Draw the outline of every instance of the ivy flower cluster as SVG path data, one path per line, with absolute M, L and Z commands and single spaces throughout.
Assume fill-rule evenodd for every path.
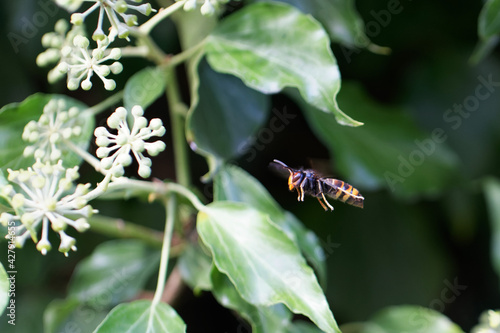
M 500 333 L 500 311 L 488 310 L 481 315 L 480 319 L 480 323 L 473 328 L 471 332 L 474 333 Z
M 119 60 L 121 57 L 121 51 L 118 47 L 108 51 L 108 47 L 115 37 L 112 33 L 110 36 L 97 41 L 97 48 L 89 50 L 90 42 L 84 35 L 84 28 L 80 26 L 75 26 L 69 31 L 69 23 L 62 19 L 55 24 L 55 32 L 45 34 L 42 38 L 42 45 L 48 49 L 37 56 L 37 64 L 42 67 L 52 63 L 58 63 L 55 67 L 48 72 L 48 82 L 53 83 L 67 75 L 67 89 L 76 90 L 80 85 L 83 90 L 88 90 L 92 87 L 91 78 L 94 73 L 103 81 L 105 89 L 112 90 L 117 86 L 114 80 L 105 78 L 111 73 L 118 74 L 124 69 L 120 62 L 116 61 L 109 65 L 104 64 L 110 60 Z
M 59 250 L 67 256 L 70 250 L 76 251 L 76 240 L 65 232 L 68 225 L 81 232 L 89 228 L 88 219 L 95 211 L 87 202 L 85 196 L 88 192 L 90 184 L 78 184 L 75 189 L 72 184 L 79 176 L 77 167 L 65 169 L 60 161 L 56 164 L 49 162 L 43 163 L 39 161 L 27 169 L 15 170 L 8 169 L 8 181 L 12 183 L 2 187 L 0 194 L 12 207 L 13 214 L 5 212 L 0 215 L 0 223 L 7 227 L 16 224 L 16 246 L 22 247 L 30 235 L 35 244 L 38 251 L 45 255 L 53 247 L 48 239 L 49 226 L 58 234 L 61 240 Z M 38 241 L 37 232 L 41 228 L 41 237 Z
M 133 117 L 133 124 L 131 130 L 127 123 L 127 110 L 123 107 L 118 107 L 112 115 L 108 118 L 107 123 L 110 128 L 117 130 L 117 134 L 112 134 L 104 127 L 99 127 L 95 129 L 96 143 L 99 147 L 96 152 L 97 157 L 101 158 L 101 167 L 109 172 L 115 177 L 121 177 L 124 173 L 124 167 L 129 166 L 132 162 L 131 152 L 139 164 L 138 173 L 141 177 L 146 178 L 150 176 L 152 163 L 150 158 L 144 156 L 143 152 L 145 151 L 151 156 L 155 156 L 164 150 L 166 146 L 162 141 L 148 142 L 144 141 L 154 136 L 160 137 L 164 135 L 166 131 L 160 119 L 158 118 L 152 119 L 148 125 L 147 120 L 143 115 L 143 109 L 137 105 L 132 108 L 131 113 Z
M 65 100 L 63 99 L 54 98 L 45 105 L 43 112 L 38 121 L 30 121 L 25 127 L 22 136 L 23 140 L 32 144 L 25 147 L 23 154 L 25 157 L 32 156 L 43 162 L 50 161 L 55 162 L 59 160 L 66 149 L 65 143 L 80 136 L 82 132 L 82 126 L 81 121 L 78 117 L 79 111 L 77 107 L 73 107 L 67 108 Z
M 209 16 L 213 15 L 216 11 L 218 9 L 223 5 L 230 1 L 228 0 L 186 0 L 184 5 L 183 8 L 185 11 L 191 11 L 197 8 L 198 3 L 202 2 L 200 9 L 201 14 L 205 16 Z
M 111 26 L 111 29 L 116 31 L 119 38 L 123 38 L 128 40 L 131 28 L 138 25 L 137 16 L 133 14 L 126 14 L 125 12 L 129 9 L 134 10 L 144 15 L 149 16 L 153 10 L 149 3 L 138 5 L 129 4 L 123 0 L 98 0 L 88 9 L 82 13 L 74 13 L 71 17 L 71 22 L 75 25 L 81 25 L 89 14 L 90 14 L 99 8 L 98 25 L 92 36 L 93 40 L 103 40 L 106 36 L 103 29 L 104 14 L 106 15 Z M 142 0 L 134 0 L 134 2 L 138 3 L 142 2 Z
M 108 37 L 97 41 L 97 49 L 89 50 L 90 41 L 84 36 L 78 35 L 73 38 L 74 48 L 69 46 L 64 47 L 60 52 L 70 61 L 61 61 L 56 68 L 62 73 L 67 73 L 67 87 L 71 90 L 76 90 L 80 85 L 83 90 L 88 90 L 92 87 L 91 78 L 94 73 L 103 81 L 106 90 L 115 90 L 116 84 L 114 80 L 105 78 L 111 73 L 116 74 L 122 73 L 123 67 L 121 63 L 116 61 L 109 65 L 103 63 L 109 60 L 119 60 L 121 57 L 121 50 L 118 48 L 114 48 L 107 52 L 107 48 L 111 41 Z
M 64 20 L 59 20 L 56 24 L 54 32 L 45 34 L 42 38 L 42 45 L 47 49 L 37 57 L 37 64 L 42 67 L 52 63 L 58 63 L 48 74 L 48 79 L 51 84 L 67 75 L 67 88 L 74 91 L 80 87 L 86 91 L 92 88 L 91 78 L 94 73 L 101 79 L 106 90 L 114 90 L 116 86 L 115 81 L 106 77 L 111 73 L 118 74 L 124 69 L 122 65 L 118 60 L 122 57 L 120 48 L 107 49 L 117 36 L 127 40 L 132 28 L 138 23 L 137 16 L 133 14 L 125 14 L 129 9 L 145 15 L 150 15 L 154 10 L 149 3 L 139 4 L 143 0 L 133 0 L 131 4 L 124 0 L 55 0 L 59 5 L 71 12 L 75 11 L 85 2 L 93 2 L 89 9 L 81 13 L 73 13 L 71 17 L 72 27 L 69 31 L 69 23 Z M 91 48 L 83 24 L 86 18 L 99 8 L 97 27 L 92 34 L 92 38 L 97 44 L 97 48 Z M 110 27 L 107 35 L 104 31 L 104 24 L 106 16 Z M 105 63 L 115 60 L 110 65 Z

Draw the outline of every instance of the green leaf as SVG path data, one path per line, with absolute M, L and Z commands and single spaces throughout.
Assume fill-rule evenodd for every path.
M 165 303 L 160 302 L 153 305 L 151 301 L 143 300 L 139 300 L 133 302 L 121 304 L 115 307 L 104 320 L 96 329 L 94 333 L 126 332 L 131 333 L 157 332 L 170 333 L 181 333 L 186 332 L 186 325 L 172 307 Z
M 217 71 L 232 74 L 242 79 L 245 84 L 252 88 L 267 94 L 276 93 L 286 87 L 296 87 L 307 102 L 328 114 L 333 113 L 340 124 L 354 126 L 363 124 L 354 120 L 340 110 L 335 98 L 340 88 L 340 76 L 336 62 L 330 47 L 330 41 L 322 25 L 310 16 L 303 14 L 292 6 L 279 3 L 257 3 L 246 7 L 223 20 L 206 41 L 206 53 L 209 64 Z
M 91 305 L 95 302 L 99 302 L 99 306 L 114 304 L 130 299 L 136 295 L 138 291 L 142 289 L 147 279 L 158 266 L 160 256 L 158 251 L 150 249 L 143 242 L 132 240 L 119 240 L 117 241 L 109 241 L 98 246 L 91 255 L 80 262 L 75 269 L 69 288 L 69 297 L 74 297 Z
M 64 299 L 57 299 L 50 302 L 43 313 L 43 333 L 64 333 L 74 327 L 78 327 L 81 332 L 92 332 L 104 319 L 108 313 L 110 308 L 107 306 L 102 306 L 98 303 L 97 306 L 92 307 L 74 298 L 68 298 Z
M 250 141 L 257 130 L 266 120 L 269 110 L 269 97 L 247 87 L 236 77 L 229 75 L 218 73 L 212 70 L 204 60 L 200 60 L 196 74 L 200 82 L 193 87 L 195 96 L 187 121 L 187 138 L 197 150 L 210 154 L 221 160 L 226 160 L 238 156 L 245 152 L 242 148 Z
M 376 104 L 357 86 L 346 84 L 339 98 L 340 103 L 350 109 L 355 110 L 354 114 L 366 120 L 366 125 L 359 128 L 353 128 L 338 126 L 332 118 L 324 113 L 303 103 L 304 112 L 311 128 L 329 149 L 335 161 L 335 168 L 352 185 L 360 189 L 367 188 L 372 189 L 387 188 L 397 196 L 433 195 L 440 192 L 454 181 L 458 164 L 458 158 L 446 145 L 446 135 L 444 129 L 437 128 L 431 133 L 426 133 L 420 130 L 401 108 L 389 107 Z
M 9 282 L 7 274 L 4 267 L 2 263 L 0 263 L 0 316 L 6 308 L 9 302 L 9 294 L 8 296 L 9 288 Z
M 326 279 L 325 254 L 316 235 L 305 227 L 292 213 L 283 210 L 260 182 L 245 171 L 238 167 L 230 165 L 225 165 L 217 174 L 214 180 L 214 197 L 215 201 L 228 201 L 243 202 L 260 211 L 269 215 L 272 221 L 277 224 L 300 249 L 308 261 L 316 271 L 320 282 L 322 285 L 326 284 Z
M 214 262 L 218 270 L 227 275 L 242 297 L 251 304 L 261 306 L 268 306 L 279 303 L 285 304 L 292 312 L 302 314 L 309 317 L 317 326 L 326 332 L 340 332 L 321 288 L 318 283 L 312 269 L 307 265 L 298 248 L 282 230 L 269 220 L 267 216 L 243 203 L 229 202 L 215 202 L 206 206 L 204 210 L 199 212 L 197 220 L 197 229 L 201 238 L 207 247 L 211 250 Z
M 406 305 L 404 306 L 396 306 L 387 308 L 374 315 L 367 325 L 362 328 L 361 333 L 399 333 L 403 332 L 408 333 L 463 333 L 459 326 L 450 321 L 447 317 L 437 311 L 422 307 L 416 306 Z
M 33 157 L 24 158 L 23 153 L 25 145 L 22 139 L 22 134 L 27 123 L 32 120 L 38 121 L 45 105 L 52 99 L 56 98 L 64 101 L 68 109 L 73 106 L 77 107 L 80 111 L 77 122 L 82 128 L 82 134 L 72 143 L 84 150 L 87 150 L 94 128 L 94 116 L 89 112 L 84 111 L 89 108 L 79 101 L 63 95 L 48 95 L 37 93 L 27 98 L 22 102 L 9 104 L 0 109 L 0 169 L 5 169 L 10 168 L 15 169 L 26 168 L 33 165 L 34 161 Z M 81 163 L 82 158 L 68 149 L 62 149 L 63 154 L 62 157 L 65 167 L 72 167 Z
M 496 272 L 497 276 L 500 276 L 500 180 L 493 178 L 487 178 L 484 182 L 484 190 L 489 214 L 491 233 L 491 247 L 490 251 L 491 255 L 492 265 Z
M 488 0 L 484 5 L 478 17 L 478 33 L 480 40 L 471 57 L 472 63 L 477 63 L 486 57 L 498 43 L 500 31 L 500 0 Z
M 202 249 L 198 244 L 188 244 L 178 259 L 177 266 L 183 279 L 195 293 L 197 293 L 202 290 L 212 290 L 212 284 L 210 278 L 210 274 L 212 263 L 211 259 Z
M 157 67 L 149 67 L 141 70 L 129 78 L 125 85 L 123 98 L 124 106 L 128 111 L 135 105 L 140 105 L 144 110 L 155 101 L 158 97 L 162 95 L 165 89 L 165 83 L 166 79 L 163 71 Z
M 478 22 L 478 32 L 480 37 L 484 40 L 491 38 L 500 33 L 500 0 L 488 0 L 483 7 L 479 15 Z
M 283 332 L 291 319 L 291 314 L 284 305 L 278 304 L 270 306 L 255 306 L 245 301 L 240 295 L 226 275 L 218 271 L 216 267 L 212 268 L 211 279 L 214 287 L 213 292 L 214 297 L 224 306 L 237 312 L 251 324 L 253 333 L 264 333 L 269 332 L 278 333 Z
M 354 47 L 365 48 L 371 44 L 369 39 L 366 35 L 363 21 L 359 14 L 356 10 L 355 5 L 353 0 L 277 0 L 292 5 L 300 10 L 304 13 L 313 15 L 322 24 L 329 34 L 330 38 L 335 42 L 341 43 L 348 47 Z M 271 0 L 256 0 L 269 2 Z
M 291 323 L 290 323 L 286 331 L 288 333 L 321 333 L 322 331 L 318 329 L 318 328 L 307 322 L 301 321 L 295 321 Z M 343 333 L 347 333 L 345 332 L 343 331 Z

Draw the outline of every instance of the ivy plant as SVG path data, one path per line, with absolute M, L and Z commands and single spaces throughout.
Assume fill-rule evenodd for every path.
M 337 96 L 341 89 L 341 75 L 331 48 L 332 42 L 348 48 L 385 49 L 372 44 L 365 35 L 363 24 L 351 1 L 301 0 L 288 1 L 162 0 L 152 4 L 138 0 L 55 0 L 69 14 L 40 40 L 46 50 L 37 56 L 36 63 L 47 70 L 48 83 L 64 80 L 66 89 L 85 99 L 99 85 L 109 93 L 105 99 L 91 106 L 69 94 L 36 93 L 0 109 L 0 223 L 8 241 L 9 259 L 0 266 L 0 307 L 15 325 L 15 299 L 11 288 L 16 269 L 15 252 L 31 241 L 42 256 L 56 249 L 67 257 L 78 251 L 79 233 L 91 231 L 116 238 L 101 244 L 75 266 L 65 298 L 52 301 L 44 312 L 44 331 L 57 332 L 72 326 L 95 332 L 186 332 L 190 327 L 167 301 L 167 281 L 183 280 L 195 293 L 210 292 L 219 303 L 250 324 L 253 332 L 342 332 L 325 295 L 326 281 L 325 254 L 317 236 L 300 219 L 279 205 L 263 184 L 232 161 L 244 154 L 243 149 L 269 116 L 272 95 L 281 92 L 297 103 L 316 136 L 338 160 L 339 171 L 369 191 L 385 188 L 410 196 L 439 192 L 449 182 L 458 162 L 452 152 L 442 146 L 408 183 L 386 161 L 400 157 L 411 159 L 413 141 L 425 142 L 426 135 L 403 116 L 390 116 L 354 85 L 345 85 L 347 98 L 340 109 Z M 385 308 L 364 323 L 344 325 L 344 332 L 462 332 L 459 327 L 437 311 L 415 306 Z M 164 209 L 163 231 L 128 221 L 126 216 L 107 216 L 96 209 L 96 201 L 141 199 Z M 480 18 L 480 34 L 485 44 L 498 32 L 497 1 L 488 1 Z M 207 194 L 195 188 L 190 168 L 190 152 L 200 156 L 206 163 L 204 181 L 213 183 L 213 192 Z M 180 51 L 171 53 L 154 38 L 166 21 L 174 25 L 171 38 L 179 42 Z M 155 174 L 162 153 L 171 150 L 176 179 L 158 179 Z M 126 57 L 142 58 L 146 65 L 138 71 L 127 67 Z M 167 105 L 156 118 L 151 115 L 155 102 L 165 97 Z M 499 313 L 488 311 L 481 325 L 492 326 Z M 498 196 L 498 184 L 493 181 L 485 186 L 490 196 Z M 157 282 L 153 295 L 143 293 L 151 278 Z M 80 313 L 91 308 L 92 320 L 84 320 Z M 380 156 L 374 164 L 361 151 Z M 80 177 L 83 164 L 93 177 Z M 117 82 L 122 74 L 127 78 L 121 91 Z M 396 139 L 400 141 L 389 149 L 379 149 Z M 166 146 L 164 136 L 170 136 L 172 145 Z M 422 183 L 423 174 L 433 176 Z M 334 20 L 324 13 L 331 10 Z

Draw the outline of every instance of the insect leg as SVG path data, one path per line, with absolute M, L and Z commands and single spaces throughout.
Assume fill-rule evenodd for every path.
M 334 209 L 334 207 L 329 204 L 329 203 L 326 199 L 323 193 L 321 193 L 322 198 L 328 207 L 333 211 Z M 326 208 L 323 204 L 322 204 L 323 208 L 325 208 L 325 210 L 329 210 L 327 209 Z M 318 197 L 318 199 L 320 202 L 321 204 L 321 201 Z
M 317 197 L 318 202 L 319 202 L 325 211 L 328 211 L 328 209 L 323 203 L 319 197 Z
M 298 201 L 304 201 L 304 187 L 303 189 L 304 185 L 305 179 L 300 183 L 299 188 L 300 192 Z

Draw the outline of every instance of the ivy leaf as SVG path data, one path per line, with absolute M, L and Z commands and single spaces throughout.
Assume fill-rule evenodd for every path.
M 478 32 L 480 37 L 485 40 L 494 36 L 500 34 L 500 0 L 487 0 L 479 15 Z
M 242 148 L 250 141 L 252 136 L 263 123 L 269 113 L 269 97 L 247 87 L 237 78 L 233 76 L 219 73 L 212 70 L 205 60 L 200 59 L 198 66 L 194 65 L 193 71 L 197 71 L 193 74 L 200 81 L 193 85 L 194 97 L 187 121 L 187 136 L 192 148 L 206 155 L 208 153 L 220 161 L 236 157 L 245 152 Z
M 326 332 L 340 332 L 321 288 L 318 283 L 313 271 L 307 264 L 296 246 L 283 231 L 270 221 L 267 216 L 243 203 L 229 202 L 213 202 L 198 213 L 197 224 L 198 233 L 206 246 L 210 249 L 215 264 L 218 270 L 228 276 L 242 297 L 251 304 L 259 306 L 268 306 L 280 303 L 285 304 L 292 312 L 302 314 L 308 317 L 320 328 Z
M 269 306 L 255 306 L 245 301 L 240 295 L 226 275 L 218 271 L 216 267 L 212 268 L 211 279 L 214 287 L 213 292 L 214 297 L 224 306 L 237 312 L 251 324 L 253 333 L 262 333 L 271 332 L 276 333 L 285 332 L 284 330 L 291 320 L 291 314 L 285 306 L 280 304 Z
M 202 290 L 211 290 L 212 286 L 210 278 L 210 274 L 212 262 L 210 257 L 206 254 L 198 244 L 188 244 L 183 251 L 178 260 L 177 266 L 183 279 L 196 294 Z
M 98 246 L 91 255 L 80 262 L 75 269 L 69 288 L 69 297 L 74 297 L 91 305 L 95 302 L 99 302 L 99 306 L 103 306 L 118 303 L 122 301 L 131 299 L 144 285 L 147 279 L 157 267 L 159 262 L 159 252 L 148 248 L 143 242 L 132 240 L 120 240 L 118 241 L 109 241 Z M 102 304 L 104 298 L 107 304 Z
M 2 263 L 0 263 L 0 316 L 6 308 L 9 302 L 9 297 L 8 293 L 9 289 L 9 282 L 7 274 L 4 267 Z
M 471 59 L 473 63 L 477 63 L 486 57 L 494 48 L 498 44 L 500 31 L 500 0 L 487 0 L 480 13 L 478 19 L 478 33 L 480 40 L 473 53 Z
M 330 117 L 324 113 L 303 103 L 303 108 L 307 108 L 305 114 L 308 122 L 315 133 L 329 149 L 336 162 L 335 167 L 353 186 L 373 189 L 386 188 L 397 195 L 409 197 L 419 195 L 434 195 L 440 192 L 455 180 L 454 176 L 457 172 L 458 159 L 452 150 L 445 145 L 446 135 L 444 129 L 436 128 L 432 133 L 426 133 L 420 130 L 401 108 L 391 108 L 374 103 L 358 86 L 346 84 L 339 99 L 339 103 L 355 110 L 355 114 L 368 121 L 365 126 L 358 128 L 351 128 L 340 126 Z
M 362 124 L 342 112 L 338 106 L 335 98 L 340 88 L 340 76 L 336 61 L 330 49 L 330 41 L 327 34 L 319 22 L 308 15 L 303 14 L 295 8 L 287 4 L 262 2 L 247 6 L 223 20 L 206 40 L 205 48 L 208 62 L 216 71 L 232 74 L 240 78 L 247 86 L 267 94 L 277 93 L 285 87 L 297 87 L 305 101 L 328 114 L 333 113 L 338 122 L 343 125 L 358 126 Z
M 489 215 L 491 230 L 491 249 L 490 249 L 492 264 L 493 267 L 496 272 L 497 276 L 500 276 L 500 180 L 493 178 L 489 178 L 484 181 L 484 189 Z
M 130 77 L 125 85 L 123 98 L 124 106 L 128 111 L 135 105 L 140 105 L 144 110 L 156 100 L 165 90 L 165 76 L 163 71 L 157 67 L 149 67 L 141 70 Z
M 326 278 L 325 255 L 318 238 L 314 233 L 306 228 L 299 219 L 295 217 L 292 213 L 283 210 L 260 182 L 245 171 L 237 166 L 229 165 L 225 165 L 217 174 L 214 180 L 214 197 L 215 201 L 228 201 L 243 202 L 260 211 L 269 215 L 272 221 L 278 225 L 287 235 L 291 240 L 295 242 L 309 262 L 317 272 L 318 278 L 322 285 L 326 284 Z
M 77 122 L 82 128 L 82 134 L 72 142 L 82 150 L 87 150 L 91 138 L 94 130 L 94 117 L 90 112 L 86 111 L 88 107 L 79 101 L 64 95 L 49 95 L 38 93 L 27 98 L 22 102 L 9 104 L 0 109 L 0 169 L 6 170 L 8 168 L 16 169 L 25 168 L 32 166 L 35 160 L 32 156 L 28 157 L 23 156 L 25 145 L 23 145 L 22 134 L 27 123 L 32 120 L 38 121 L 45 105 L 52 99 L 59 99 L 64 101 L 68 109 L 74 106 L 78 108 L 80 112 L 78 116 Z M 82 158 L 68 149 L 62 149 L 62 158 L 65 167 L 72 167 L 81 163 Z
M 340 43 L 348 47 L 353 47 L 364 48 L 371 45 L 369 38 L 366 36 L 364 24 L 362 19 L 357 11 L 353 0 L 277 0 L 292 5 L 302 11 L 303 13 L 310 14 L 318 20 L 325 27 L 332 41 Z M 265 1 L 270 2 L 270 0 L 253 0 L 256 1 Z
M 434 310 L 418 306 L 407 305 L 403 306 L 397 306 L 386 308 L 375 314 L 367 324 L 362 327 L 359 333 L 397 333 L 401 332 L 410 333 L 463 333 L 459 326 L 450 321 L 446 316 Z
M 74 298 L 68 298 L 63 300 L 57 299 L 51 302 L 45 309 L 43 319 L 43 327 L 45 333 L 55 333 L 64 332 L 64 329 L 70 327 L 78 327 L 83 332 L 90 332 L 94 330 L 106 316 L 108 311 L 105 307 L 101 307 L 93 308 Z M 89 313 L 93 314 L 91 316 L 83 315 Z
M 156 304 L 152 304 L 152 302 L 147 300 L 140 300 L 132 302 L 120 304 L 113 309 L 104 320 L 96 329 L 93 333 L 127 332 L 132 333 L 157 332 L 172 333 L 182 333 L 186 332 L 186 325 L 172 307 L 165 303 L 160 302 Z

